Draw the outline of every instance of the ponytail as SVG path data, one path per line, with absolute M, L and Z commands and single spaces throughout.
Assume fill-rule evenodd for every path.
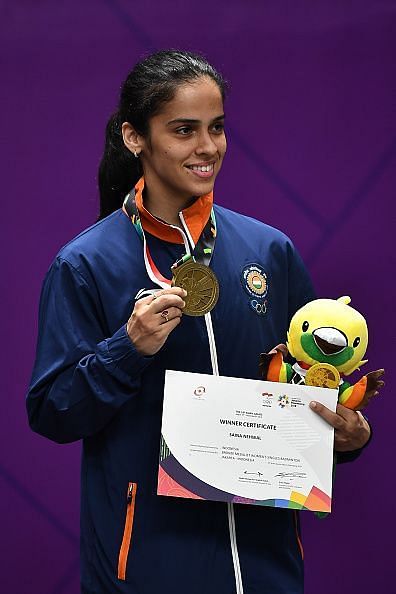
M 98 178 L 100 198 L 100 209 L 99 220 L 107 216 L 120 207 L 126 195 L 139 179 L 143 173 L 139 159 L 136 159 L 124 144 L 121 129 L 120 117 L 118 111 L 110 117 L 106 127 L 104 153 L 99 166 Z

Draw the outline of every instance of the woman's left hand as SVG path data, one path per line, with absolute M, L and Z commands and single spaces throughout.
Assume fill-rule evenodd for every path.
M 363 447 L 369 439 L 371 431 L 368 423 L 361 413 L 357 411 L 349 409 L 338 403 L 335 413 L 320 403 L 314 401 L 310 403 L 311 409 L 325 420 L 329 424 L 334 428 L 334 450 L 341 452 L 352 451 Z

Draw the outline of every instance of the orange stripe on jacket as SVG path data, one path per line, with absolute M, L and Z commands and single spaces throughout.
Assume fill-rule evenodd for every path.
M 119 553 L 118 566 L 118 579 L 125 581 L 126 577 L 126 570 L 133 528 L 135 506 L 135 502 L 137 486 L 136 483 L 129 483 L 127 495 L 131 497 L 130 503 L 128 501 L 127 508 L 123 537 Z
M 303 561 L 304 559 L 304 552 L 301 540 L 298 529 L 298 525 L 297 512 L 298 511 L 294 510 L 294 514 L 295 528 L 296 536 L 300 551 L 302 559 Z

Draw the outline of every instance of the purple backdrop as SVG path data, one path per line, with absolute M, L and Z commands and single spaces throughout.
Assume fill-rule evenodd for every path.
M 354 305 L 366 315 L 371 333 L 367 369 L 388 367 L 387 388 L 368 412 L 376 433 L 371 446 L 356 463 L 339 468 L 334 497 L 334 514 L 322 522 L 303 512 L 307 594 L 391 592 L 394 579 L 394 452 L 391 356 L 395 330 L 393 318 L 395 256 L 393 242 L 396 145 L 395 102 L 396 0 L 261 1 L 245 0 L 158 1 L 133 2 L 124 0 L 37 2 L 4 0 L 1 4 L 3 152 L 3 246 L 2 397 L 0 466 L 1 510 L 1 591 L 10 594 L 73 594 L 78 592 L 79 443 L 60 447 L 28 431 L 24 398 L 34 356 L 39 292 L 43 276 L 60 246 L 94 221 L 97 211 L 96 171 L 103 144 L 105 122 L 116 104 L 120 83 L 136 60 L 152 49 L 174 47 L 201 51 L 223 71 L 233 85 L 227 104 L 229 150 L 215 193 L 217 202 L 281 228 L 292 237 L 310 268 L 320 297 L 352 296 Z

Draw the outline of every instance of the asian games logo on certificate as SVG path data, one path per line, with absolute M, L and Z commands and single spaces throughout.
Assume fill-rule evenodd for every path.
M 290 400 L 288 396 L 284 394 L 278 396 L 278 406 L 283 409 L 290 406 Z

